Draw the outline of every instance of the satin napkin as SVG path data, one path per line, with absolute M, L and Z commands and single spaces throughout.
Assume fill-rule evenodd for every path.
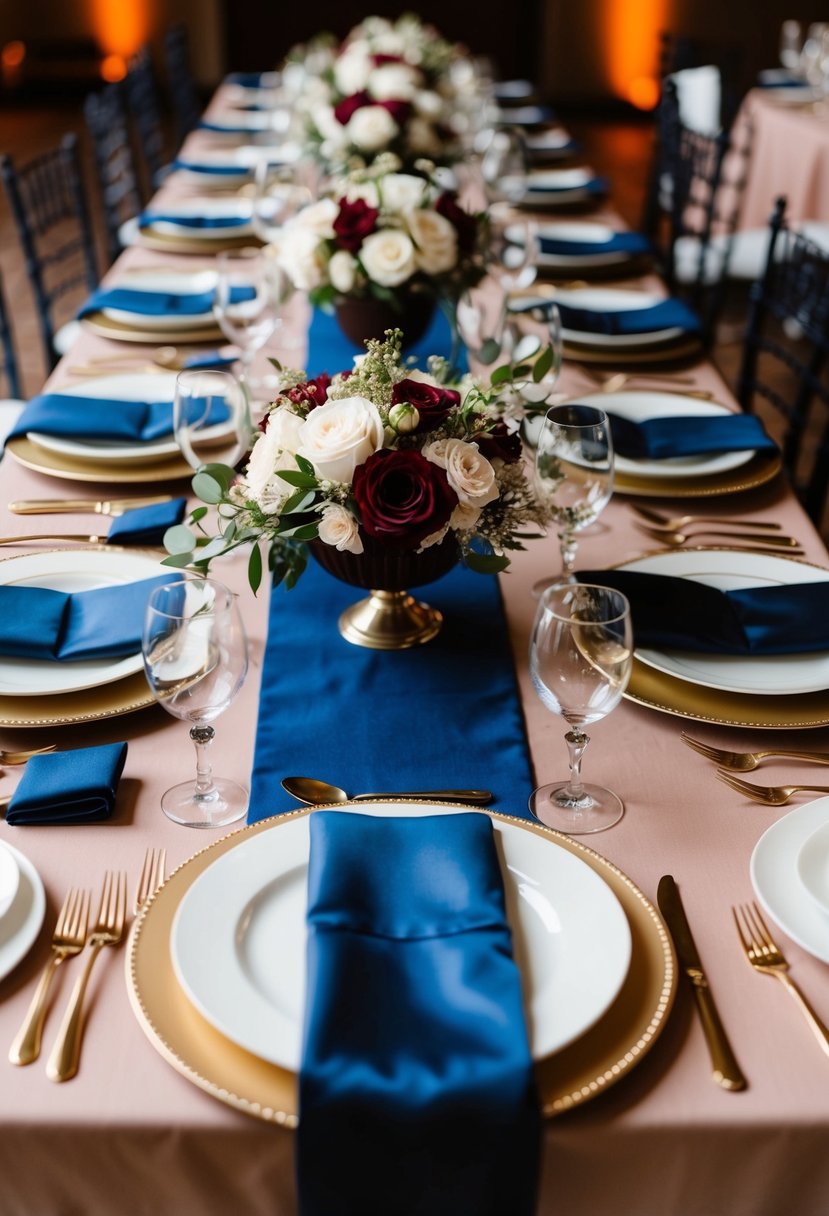
M 182 228 L 201 230 L 232 228 L 238 228 L 251 225 L 250 215 L 204 215 L 173 213 L 165 213 L 161 211 L 145 210 L 138 218 L 139 228 L 144 228 L 161 222 L 175 225 Z
M 215 122 L 207 120 L 202 120 L 198 125 L 198 129 L 213 133 L 229 135 L 235 135 L 250 136 L 264 132 L 268 128 L 242 123 L 235 125 Z
M 265 70 L 252 72 L 236 71 L 227 75 L 225 79 L 227 83 L 234 84 L 247 88 L 271 87 L 278 83 L 279 75 L 276 71 Z
M 540 1124 L 518 970 L 513 961 L 500 868 L 490 818 L 475 813 L 418 818 L 365 816 L 354 812 L 320 811 L 311 815 L 308 893 L 307 990 L 300 1083 L 300 1121 L 296 1142 L 301 1216 L 531 1216 L 535 1209 Z
M 638 255 L 652 252 L 652 246 L 646 235 L 636 232 L 615 232 L 608 241 L 600 242 L 582 241 L 556 238 L 542 235 L 538 240 L 541 253 L 565 256 L 584 256 L 614 252 L 624 252 L 633 255 Z
M 79 319 L 107 308 L 125 311 L 141 316 L 166 317 L 178 317 L 199 316 L 211 313 L 215 297 L 215 289 L 199 292 L 143 290 L 125 287 L 100 288 L 93 293 L 82 306 L 77 315 Z M 230 288 L 230 303 L 234 304 L 254 299 L 257 291 L 253 286 L 237 285 Z
M 144 616 L 149 595 L 154 588 L 175 581 L 169 572 L 158 577 L 71 593 L 45 588 L 21 585 L 0 585 L 0 653 L 9 657 L 59 661 L 103 659 L 114 659 L 140 653 Z
M 254 172 L 254 167 L 236 163 L 230 164 L 222 164 L 192 161 L 179 157 L 173 163 L 173 168 L 186 170 L 190 172 L 210 175 L 236 177 L 244 175 L 252 176 Z
M 608 412 L 614 447 L 617 453 L 628 458 L 657 460 L 685 456 L 749 450 L 777 451 L 777 445 L 767 433 L 759 418 L 752 414 L 737 413 L 709 416 L 672 416 L 652 418 L 638 423 Z
M 127 755 L 127 742 L 115 743 L 33 756 L 28 762 L 6 812 L 6 822 L 11 826 L 92 823 L 105 821 L 112 816 L 118 786 Z
M 697 314 L 682 301 L 670 298 L 645 307 L 615 311 L 604 309 L 589 309 L 566 303 L 559 296 L 556 300 L 564 328 L 593 334 L 612 335 L 643 335 L 669 328 L 679 328 L 688 333 L 698 333 L 702 327 Z
M 47 393 L 31 399 L 15 423 L 7 439 L 33 432 L 68 438 L 120 442 L 145 442 L 173 435 L 173 404 L 168 401 L 145 402 Z M 219 401 L 211 399 L 208 417 L 211 423 L 218 424 L 228 420 L 228 408 Z M 200 409 L 197 399 L 192 399 L 193 409 Z
M 595 177 L 579 184 L 559 185 L 533 185 L 532 182 L 528 183 L 526 194 L 527 198 L 562 195 L 577 192 L 585 192 L 591 195 L 605 195 L 609 189 L 609 182 L 607 178 L 601 177 Z
M 165 532 L 171 527 L 181 522 L 187 509 L 187 499 L 177 498 L 165 503 L 154 504 L 132 509 L 113 519 L 107 537 L 107 542 L 123 545 L 161 545 Z
M 627 570 L 579 570 L 578 581 L 615 588 L 625 594 L 630 602 L 635 646 L 659 649 L 679 649 L 703 653 L 746 655 L 796 654 L 829 649 L 829 582 L 753 587 L 722 591 L 692 579 Z

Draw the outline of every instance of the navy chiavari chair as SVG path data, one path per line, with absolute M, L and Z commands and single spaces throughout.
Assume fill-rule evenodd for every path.
M 98 275 L 92 233 L 79 162 L 77 138 L 69 133 L 58 146 L 17 168 L 9 155 L 0 156 L 0 168 L 36 302 L 47 367 L 52 368 L 74 339 L 74 323 L 59 329 L 59 316 L 66 298 L 77 290 L 78 297 L 85 296 L 97 287 Z M 67 316 L 74 315 L 76 300 L 66 308 Z
M 130 59 L 124 85 L 129 113 L 135 125 L 144 171 L 143 198 L 149 197 L 169 171 L 165 150 L 165 140 L 161 101 L 155 71 L 149 49 L 145 45 Z
M 191 64 L 188 31 L 184 22 L 170 27 L 164 37 L 163 48 L 169 97 L 172 104 L 176 144 L 178 148 L 185 138 L 198 124 L 203 108 Z
M 105 228 L 108 258 L 111 263 L 126 245 L 132 243 L 128 222 L 139 215 L 142 204 L 128 121 L 120 84 L 111 84 L 99 92 L 88 95 L 84 104 L 84 115 L 91 142 Z
M 0 386 L 2 386 L 4 377 L 6 387 L 12 398 L 20 398 L 20 382 L 17 359 L 9 317 L 2 277 L 0 277 Z

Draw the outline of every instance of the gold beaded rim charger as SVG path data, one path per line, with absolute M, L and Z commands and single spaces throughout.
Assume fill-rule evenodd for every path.
M 150 461 L 146 464 L 130 463 L 119 465 L 112 461 L 103 462 L 73 457 L 37 446 L 22 434 L 7 441 L 6 450 L 19 464 L 48 476 L 64 478 L 68 480 L 112 484 L 135 484 L 161 482 L 192 478 L 194 470 L 181 456 L 173 456 L 168 459 Z
M 93 333 L 114 340 L 138 343 L 157 343 L 166 338 L 174 338 L 178 342 L 194 343 L 223 340 L 223 333 L 217 322 L 213 321 L 190 328 L 167 329 L 149 326 L 142 328 L 140 322 L 130 324 L 110 317 L 101 311 L 91 313 L 83 319 L 83 324 Z
M 179 985 L 173 967 L 170 942 L 172 925 L 179 905 L 192 884 L 213 862 L 250 836 L 273 830 L 313 811 L 307 808 L 244 827 L 209 845 L 180 866 L 144 907 L 133 928 L 126 959 L 127 988 L 132 1008 L 145 1034 L 162 1057 L 187 1079 L 223 1103 L 265 1121 L 291 1128 L 297 1125 L 297 1076 L 240 1048 L 217 1031 L 190 1004 Z M 619 1080 L 647 1053 L 663 1028 L 675 996 L 676 966 L 669 936 L 657 911 L 624 873 L 585 845 L 535 823 L 489 811 L 492 817 L 546 838 L 579 857 L 605 881 L 623 906 L 632 934 L 632 962 L 619 996 L 599 1021 L 574 1042 L 536 1065 L 543 1114 L 554 1116 L 590 1100 Z M 410 807 L 412 801 L 389 799 L 389 806 Z M 457 804 L 428 804 L 457 810 Z

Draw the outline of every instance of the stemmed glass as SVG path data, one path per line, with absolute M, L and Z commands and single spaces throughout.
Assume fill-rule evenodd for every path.
M 528 288 L 537 278 L 537 266 L 540 247 L 539 243 L 538 226 L 534 221 L 511 211 L 509 207 L 502 204 L 493 204 L 489 210 L 489 239 L 488 254 L 493 273 L 507 291 Z
M 535 484 L 538 495 L 552 510 L 557 523 L 562 562 L 562 574 L 557 580 L 546 580 L 534 586 L 533 591 L 538 594 L 553 581 L 572 579 L 577 549 L 576 534 L 595 522 L 611 497 L 614 477 L 614 453 L 608 418 L 604 411 L 593 406 L 573 403 L 553 407 L 547 411 L 538 441 L 535 464 Z
M 527 163 L 526 146 L 523 134 L 517 127 L 501 127 L 494 130 L 481 159 L 481 174 L 489 203 L 506 203 L 517 205 L 523 201 L 527 186 Z
M 477 363 L 488 366 L 509 358 L 512 352 L 514 337 L 508 322 L 507 294 L 504 285 L 490 279 L 464 293 L 456 302 L 454 318 L 458 334 L 468 352 Z
M 254 232 L 266 244 L 271 244 L 279 239 L 283 225 L 301 209 L 312 202 L 311 190 L 306 186 L 298 184 L 295 179 L 297 170 L 294 164 L 276 163 L 264 157 L 256 164 L 252 222 Z
M 780 62 L 783 68 L 795 75 L 799 74 L 802 45 L 802 34 L 800 22 L 796 20 L 786 20 L 782 23 L 780 36 L 779 53 Z
M 257 353 L 273 335 L 280 321 L 280 313 L 286 297 L 286 278 L 271 250 L 244 248 L 239 250 L 221 253 L 217 257 L 217 284 L 213 309 L 217 322 L 228 340 L 239 346 L 243 380 L 249 390 L 259 387 L 250 374 L 253 361 Z
M 530 646 L 530 668 L 533 684 L 544 706 L 564 719 L 570 728 L 564 736 L 569 750 L 570 780 L 544 785 L 532 792 L 528 807 L 541 823 L 571 835 L 594 833 L 610 827 L 622 817 L 625 808 L 619 796 L 605 787 L 581 782 L 581 763 L 589 739 L 583 728 L 603 718 L 616 707 L 626 688 L 631 674 L 633 649 L 629 603 L 624 595 L 615 590 L 590 584 L 564 583 L 547 588 L 539 601 Z
M 223 463 L 234 467 L 252 444 L 253 429 L 247 395 L 239 381 L 230 372 L 214 370 L 190 370 L 179 373 L 176 380 L 173 407 L 174 436 L 185 459 L 195 470 L 209 463 Z
M 222 583 L 201 576 L 182 574 L 175 581 L 152 590 L 146 611 L 142 645 L 146 677 L 155 698 L 171 715 L 191 723 L 190 736 L 196 748 L 196 779 L 167 789 L 160 804 L 165 815 L 176 823 L 192 827 L 221 827 L 242 818 L 248 806 L 248 790 L 233 780 L 213 776 L 206 749 L 216 734 L 211 723 L 230 705 L 244 682 L 248 665 L 247 640 L 235 597 Z
M 512 381 L 526 407 L 533 407 L 547 400 L 555 387 L 560 373 L 563 350 L 561 317 L 556 303 L 545 303 L 543 308 L 513 314 L 511 325 L 514 334 L 513 363 L 520 367 L 532 367 L 538 354 L 546 345 L 552 350 L 552 360 L 549 368 L 542 378 L 536 382 L 531 373 Z

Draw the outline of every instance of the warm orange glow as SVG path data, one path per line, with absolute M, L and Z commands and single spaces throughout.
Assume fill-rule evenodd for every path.
M 659 53 L 659 34 L 669 23 L 667 18 L 668 0 L 636 0 L 635 4 L 627 0 L 602 0 L 598 17 L 601 28 L 605 31 L 604 54 L 607 75 L 614 93 L 643 109 L 656 103 L 656 77 Z
M 126 75 L 127 67 L 125 59 L 120 55 L 114 54 L 110 54 L 103 59 L 100 66 L 100 72 L 103 79 L 108 82 L 113 83 L 123 80 Z
M 0 55 L 0 59 L 2 59 L 2 64 L 5 69 L 13 69 L 21 66 L 25 59 L 26 53 L 26 48 L 24 43 L 20 41 L 11 41 L 4 46 Z
M 99 46 L 106 57 L 118 56 L 123 60 L 129 59 L 148 39 L 151 32 L 154 4 L 153 0 L 87 0 L 90 24 Z

